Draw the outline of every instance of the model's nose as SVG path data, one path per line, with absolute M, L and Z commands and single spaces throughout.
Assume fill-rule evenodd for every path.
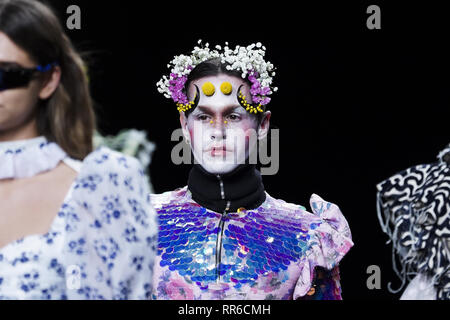
M 222 140 L 226 139 L 226 133 L 225 126 L 223 122 L 224 121 L 215 121 L 211 124 L 213 127 L 211 130 L 210 136 L 212 140 Z

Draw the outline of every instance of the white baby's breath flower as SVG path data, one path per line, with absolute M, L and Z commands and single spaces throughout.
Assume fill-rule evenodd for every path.
M 257 72 L 258 77 L 257 79 L 260 83 L 262 87 L 270 87 L 275 73 L 273 64 L 264 60 L 266 48 L 259 41 L 255 44 L 251 44 L 245 47 L 237 45 L 234 49 L 228 48 L 228 42 L 225 42 L 225 46 L 216 45 L 213 49 L 209 48 L 209 43 L 202 44 L 202 40 L 200 38 L 197 43 L 199 46 L 195 46 L 190 55 L 179 55 L 174 57 L 167 67 L 171 72 L 179 77 L 186 76 L 199 64 L 207 60 L 215 58 L 219 58 L 221 62 L 227 64 L 226 69 L 231 71 L 234 70 L 240 72 L 243 80 L 254 71 Z M 170 85 L 169 81 L 174 79 L 171 77 L 164 76 L 157 83 L 158 92 L 162 93 L 167 98 L 171 98 L 172 94 L 169 89 Z M 279 89 L 275 87 L 270 90 L 275 92 Z

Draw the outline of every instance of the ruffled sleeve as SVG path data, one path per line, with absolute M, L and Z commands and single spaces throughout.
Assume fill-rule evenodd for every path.
M 300 273 L 293 295 L 293 299 L 305 296 L 313 286 L 317 269 L 334 270 L 328 274 L 335 285 L 329 287 L 335 292 L 328 294 L 340 297 L 339 276 L 337 267 L 339 263 L 353 245 L 350 229 L 348 224 L 339 207 L 332 203 L 326 201 L 317 195 L 313 194 L 310 200 L 310 204 L 313 214 L 309 214 L 309 232 L 308 230 L 309 240 L 308 249 L 305 256 L 299 263 Z
M 66 275 L 69 299 L 148 299 L 152 292 L 151 283 L 157 243 L 157 224 L 156 215 L 150 203 L 149 188 L 146 177 L 138 160 L 102 146 L 85 159 L 74 188 L 72 205 L 75 207 L 76 217 L 67 218 L 67 238 L 63 251 L 69 260 Z
M 437 291 L 437 299 L 450 299 L 450 274 L 449 270 L 450 260 L 447 241 L 450 236 L 449 224 L 450 218 L 450 199 L 448 195 L 450 180 L 450 145 L 439 153 L 438 157 L 439 161 L 428 164 L 417 165 L 403 170 L 383 181 L 377 185 L 377 208 L 378 218 L 382 229 L 392 243 L 392 265 L 393 269 L 401 281 L 399 288 L 394 290 L 388 285 L 389 292 L 396 293 L 401 291 L 414 274 L 419 273 L 431 278 Z

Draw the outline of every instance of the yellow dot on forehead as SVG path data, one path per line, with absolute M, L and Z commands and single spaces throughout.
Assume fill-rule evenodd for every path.
M 223 82 L 220 87 L 221 92 L 226 95 L 227 95 L 231 94 L 232 90 L 232 86 L 230 82 Z
M 215 89 L 214 85 L 210 82 L 205 82 L 202 87 L 202 89 L 203 93 L 207 96 L 211 96 L 215 93 Z

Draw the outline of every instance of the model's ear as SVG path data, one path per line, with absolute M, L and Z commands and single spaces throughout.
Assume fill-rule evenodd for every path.
M 51 69 L 50 74 L 45 76 L 43 81 L 41 89 L 39 93 L 39 98 L 43 100 L 45 100 L 51 97 L 51 96 L 55 91 L 59 85 L 61 77 L 61 68 L 58 66 L 56 66 Z
M 270 121 L 271 113 L 270 111 L 265 111 L 264 114 L 259 126 L 258 131 L 258 140 L 262 140 L 263 139 L 267 136 L 270 125 Z
M 186 142 L 186 143 L 190 144 L 190 137 L 189 132 L 187 128 L 187 118 L 184 112 L 180 112 L 180 123 L 182 130 L 184 138 Z

